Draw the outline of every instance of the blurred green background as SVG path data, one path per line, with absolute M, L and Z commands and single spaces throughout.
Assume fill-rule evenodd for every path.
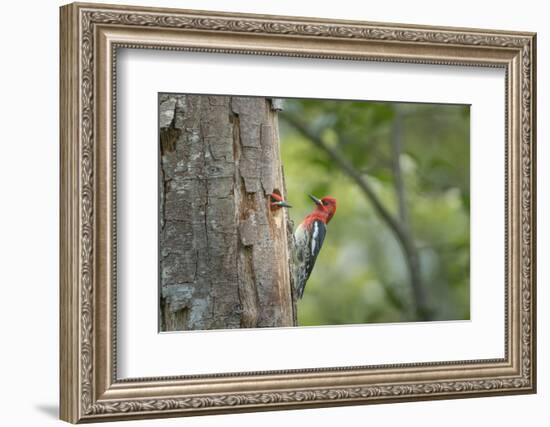
M 283 111 L 279 114 L 282 156 L 287 190 L 287 200 L 294 206 L 289 212 L 295 228 L 314 206 L 307 194 L 336 197 L 338 203 L 337 212 L 327 228 L 327 235 L 302 299 L 298 303 L 298 324 L 303 326 L 363 323 L 469 319 L 470 313 L 469 152 L 469 106 L 459 105 L 285 99 Z

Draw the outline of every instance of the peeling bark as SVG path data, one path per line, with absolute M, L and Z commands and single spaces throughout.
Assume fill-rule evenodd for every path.
M 274 191 L 285 192 L 280 161 L 277 115 L 265 98 L 189 95 L 160 95 L 159 235 L 160 322 L 162 331 L 288 326 L 295 325 L 295 318 L 289 266 L 289 244 L 285 210 L 272 211 L 269 207 L 269 194 Z

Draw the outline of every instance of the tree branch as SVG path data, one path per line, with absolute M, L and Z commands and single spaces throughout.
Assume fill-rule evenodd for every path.
M 401 225 L 397 221 L 381 202 L 371 185 L 363 175 L 358 171 L 354 167 L 339 151 L 328 145 L 323 141 L 321 137 L 310 130 L 307 126 L 296 119 L 285 114 L 283 118 L 316 146 L 326 153 L 352 180 L 354 180 L 372 204 L 375 210 L 398 236 L 402 236 L 403 232 Z
M 396 108 L 396 114 L 391 136 L 392 160 L 392 171 L 394 178 L 400 220 L 404 227 L 408 227 L 409 223 L 409 218 L 408 207 L 406 201 L 405 188 L 403 180 L 400 162 L 400 158 L 402 149 L 401 147 L 403 119 L 403 114 Z
M 406 198 L 406 191 L 403 179 L 400 161 L 402 150 L 403 120 L 403 112 L 396 106 L 396 113 L 391 136 L 392 160 L 392 172 L 394 176 L 394 181 L 400 220 L 403 228 L 404 233 L 407 237 L 407 240 L 413 242 L 409 250 L 405 252 L 410 277 L 410 281 L 415 301 L 417 315 L 421 318 L 428 316 L 428 311 L 425 290 L 422 282 L 420 261 L 418 249 L 414 243 L 410 225 L 410 220 L 408 206 Z
M 416 277 L 416 273 L 411 271 L 416 263 L 411 261 L 418 255 L 412 238 L 398 221 L 383 204 L 375 192 L 367 178 L 358 171 L 355 168 L 341 152 L 325 143 L 319 135 L 312 131 L 303 123 L 298 119 L 287 114 L 280 114 L 282 118 L 316 146 L 326 153 L 334 163 L 358 185 L 372 205 L 377 213 L 389 227 L 396 237 L 403 251 L 411 277 L 411 283 L 415 300 L 416 312 L 418 317 L 423 320 L 430 320 L 431 315 L 422 298 L 418 299 L 415 287 L 416 285 L 412 283 L 412 276 Z

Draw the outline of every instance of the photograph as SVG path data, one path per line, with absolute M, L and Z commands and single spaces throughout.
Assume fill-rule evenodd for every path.
M 470 319 L 470 105 L 392 102 L 371 100 L 307 99 L 228 95 L 159 93 L 158 238 L 159 268 L 159 332 L 245 328 L 329 326 L 357 324 L 437 321 L 464 321 Z
M 399 17 L 394 6 L 384 13 L 355 7 L 274 9 L 255 7 L 250 10 L 232 6 L 181 9 L 179 4 L 156 6 L 80 3 L 64 4 L 56 15 L 44 20 L 60 26 L 55 48 L 41 50 L 59 71 L 59 84 L 40 84 L 42 89 L 59 93 L 54 103 L 38 109 L 58 134 L 59 260 L 46 263 L 59 271 L 58 304 L 40 304 L 46 309 L 58 307 L 58 317 L 41 315 L 55 323 L 60 352 L 38 364 L 45 373 L 58 373 L 59 418 L 72 424 L 244 413 L 337 407 L 408 402 L 379 413 L 384 423 L 403 407 L 425 413 L 422 401 L 439 401 L 434 420 L 449 419 L 449 398 L 466 405 L 469 398 L 537 394 L 540 344 L 537 326 L 546 310 L 538 310 L 537 268 L 537 177 L 537 112 L 538 47 L 537 21 L 512 22 L 518 11 L 503 7 L 504 21 L 495 24 L 494 6 L 476 13 L 431 14 L 438 9 L 417 7 Z M 34 206 L 14 211 L 35 215 L 38 203 L 17 185 L 11 186 Z M 59 127 L 50 116 L 59 101 Z M 50 171 L 52 162 L 35 155 Z M 50 201 L 52 192 L 36 190 Z M 395 420 L 416 418 L 401 414 Z

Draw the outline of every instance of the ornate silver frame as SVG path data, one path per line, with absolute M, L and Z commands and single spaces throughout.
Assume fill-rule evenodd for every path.
M 402 25 L 289 17 L 237 14 L 91 4 L 73 4 L 61 7 L 61 28 L 60 133 L 61 137 L 60 344 L 61 419 L 74 423 L 82 422 L 296 408 L 527 393 L 536 391 L 535 290 L 536 187 L 535 182 L 535 34 L 531 33 Z M 506 71 L 506 184 L 506 288 L 505 355 L 504 359 L 262 372 L 185 377 L 117 380 L 115 327 L 116 305 L 114 276 L 116 271 L 115 194 L 114 130 L 116 125 L 114 101 L 116 51 L 118 47 L 161 49 L 338 59 L 500 67 Z

